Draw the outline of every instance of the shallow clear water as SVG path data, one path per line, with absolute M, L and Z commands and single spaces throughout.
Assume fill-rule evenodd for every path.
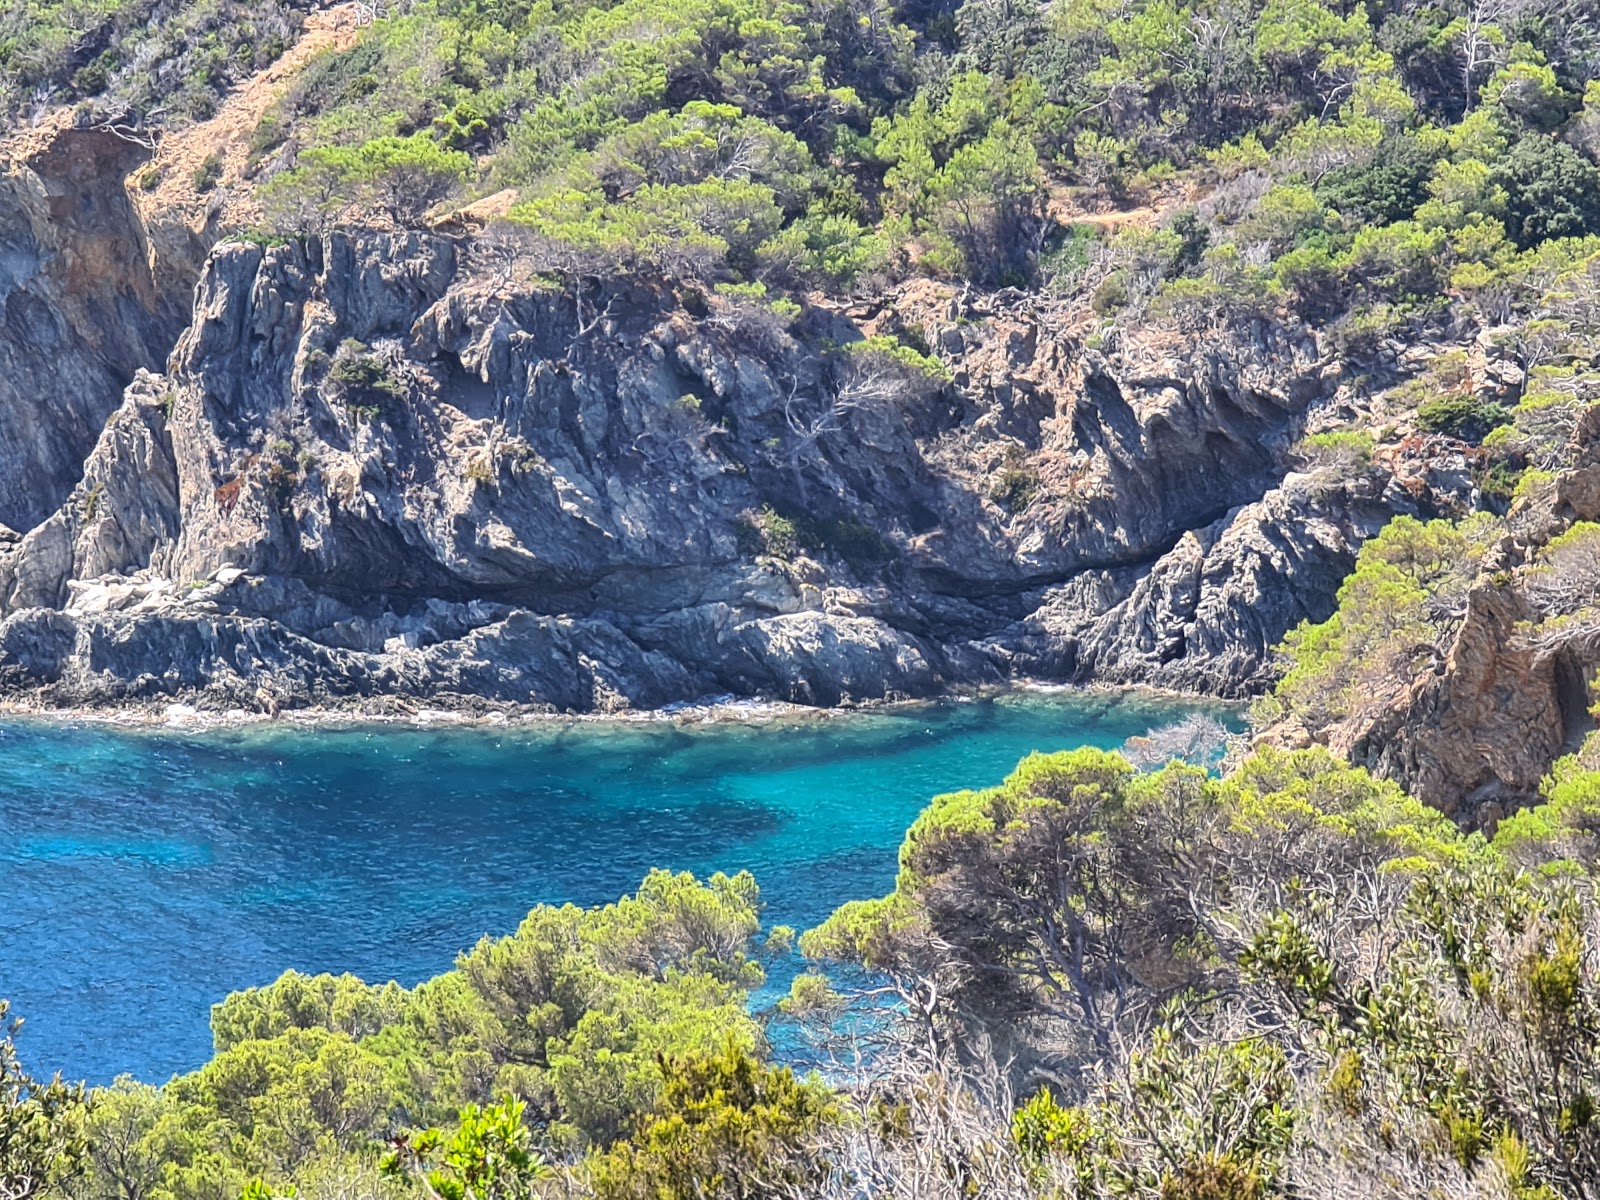
M 485 933 L 508 933 L 537 902 L 603 903 L 631 890 L 649 868 L 753 870 L 764 889 L 768 922 L 808 928 L 843 900 L 886 892 L 904 828 L 934 793 L 997 782 L 1025 752 L 1088 745 L 1110 747 L 1197 707 L 1136 695 L 1068 695 L 933 705 L 794 723 L 704 726 L 574 724 L 526 730 L 306 729 L 263 727 L 189 734 L 19 721 L 0 723 L 0 992 L 27 1021 L 19 1046 L 30 1069 L 103 1082 L 124 1071 L 156 1082 L 210 1057 L 209 1007 L 231 990 L 271 981 L 287 967 L 414 983 L 451 967 L 454 955 Z

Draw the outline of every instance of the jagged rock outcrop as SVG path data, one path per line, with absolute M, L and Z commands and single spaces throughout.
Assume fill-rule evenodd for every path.
M 1328 472 L 1292 473 L 1257 502 L 1239 507 L 1206 527 L 1184 533 L 1171 550 L 1152 563 L 1131 568 L 1083 572 L 1049 593 L 1040 608 L 1004 637 L 1017 651 L 1014 667 L 1027 674 L 1146 684 L 1232 697 L 1248 695 L 1269 686 L 1276 673 L 1271 649 L 1302 620 L 1324 620 L 1361 544 L 1397 514 L 1427 517 L 1464 514 L 1473 491 L 1469 465 L 1460 449 L 1440 445 L 1411 462 L 1401 458 L 1347 475 Z
M 1526 642 L 1518 627 L 1533 615 L 1513 585 L 1485 582 L 1475 587 L 1441 674 L 1422 677 L 1379 719 L 1357 730 L 1344 731 L 1330 743 L 1353 761 L 1402 782 L 1417 797 L 1473 825 L 1493 824 L 1503 813 L 1534 798 L 1552 760 L 1565 750 L 1576 749 L 1578 733 L 1589 727 L 1584 668 L 1558 653 L 1541 652 Z
M 165 425 L 172 394 L 162 378 L 141 370 L 122 404 L 107 423 L 82 470 L 82 477 L 62 507 L 9 548 L 0 545 L 0 611 L 33 607 L 58 608 L 66 602 L 73 582 L 146 569 L 164 570 L 180 528 L 176 465 Z
M 921 694 L 1019 676 L 1148 683 L 1236 696 L 1262 684 L 1271 646 L 1299 619 L 1325 617 L 1357 546 L 1393 513 L 1447 511 L 1472 491 L 1465 471 L 1412 479 L 1393 462 L 1344 484 L 1287 476 L 1289 447 L 1319 409 L 1345 398 L 1346 378 L 1311 335 L 1258 322 L 1232 339 L 1105 353 L 1089 349 L 1056 309 L 1020 292 L 970 300 L 923 283 L 890 304 L 840 312 L 815 307 L 791 324 L 757 305 L 695 298 L 644 281 L 606 295 L 495 287 L 471 268 L 471 243 L 431 234 L 336 233 L 318 241 L 269 247 L 227 242 L 212 253 L 165 375 L 140 374 L 79 471 L 56 471 L 57 508 L 0 551 L 0 688 L 64 705 L 176 698 L 245 709 L 413 701 L 612 710 L 728 692 L 824 704 Z M 827 350 L 882 331 L 927 339 L 952 372 L 943 383 L 880 353 Z
M 1492 828 L 1502 815 L 1537 798 L 1539 785 L 1556 756 L 1577 750 L 1584 735 L 1594 728 L 1590 692 L 1600 668 L 1600 645 L 1588 637 L 1539 637 L 1541 613 L 1528 594 L 1529 576 L 1541 548 L 1576 522 L 1600 520 L 1600 409 L 1588 408 L 1579 419 L 1566 452 L 1564 468 L 1549 485 L 1511 511 L 1507 533 L 1484 559 L 1440 669 L 1415 680 L 1374 718 L 1337 727 L 1324 733 L 1329 745 L 1355 762 L 1400 782 L 1413 794 L 1470 826 Z
M 1026 622 L 1021 642 L 1033 652 L 1019 664 L 1027 671 L 1053 675 L 1085 675 L 1112 682 L 1139 682 L 1224 695 L 1244 695 L 1271 682 L 1271 648 L 1301 620 L 1323 618 L 1362 541 L 1376 533 L 1393 513 L 1369 488 L 1336 484 L 1323 489 L 1305 477 L 1296 475 L 1255 504 L 1244 506 L 1200 530 L 1183 534 L 1175 548 L 1148 568 L 1085 573 L 1053 592 L 1045 605 Z
M 0 523 L 25 531 L 52 514 L 81 476 L 85 458 L 138 368 L 158 369 L 189 316 L 188 288 L 157 286 L 148 238 L 123 184 L 128 172 L 149 156 L 146 148 L 106 130 L 73 128 L 58 121 L 45 129 L 26 131 L 0 143 Z

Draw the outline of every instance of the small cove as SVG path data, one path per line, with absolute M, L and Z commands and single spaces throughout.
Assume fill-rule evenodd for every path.
M 507 933 L 538 902 L 599 904 L 632 890 L 649 869 L 753 871 L 763 888 L 767 923 L 809 928 L 842 901 L 887 891 L 904 828 L 935 793 L 997 783 L 1027 751 L 1106 746 L 1201 709 L 1231 720 L 1235 709 L 1138 693 L 1066 692 L 901 707 L 813 720 L 700 724 L 565 722 L 501 728 L 247 726 L 198 732 L 126 729 L 94 723 L 0 720 L 0 882 L 9 912 L 0 926 L 0 992 L 28 1022 L 18 1045 L 31 1069 L 102 1083 L 124 1072 L 153 1082 L 197 1066 L 210 1056 L 209 1008 L 231 990 L 268 982 L 289 967 L 414 983 L 442 971 L 481 935 Z

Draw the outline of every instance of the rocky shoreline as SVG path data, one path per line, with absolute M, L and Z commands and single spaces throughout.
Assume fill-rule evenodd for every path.
M 1476 502 L 1471 462 L 1458 442 L 1418 434 L 1370 462 L 1329 470 L 1295 451 L 1304 434 L 1345 424 L 1426 363 L 1433 349 L 1385 342 L 1357 355 L 1310 330 L 1259 319 L 1207 335 L 1100 338 L 1084 302 L 1006 290 L 982 296 L 919 280 L 871 303 L 816 303 L 796 315 L 641 278 L 600 296 L 499 279 L 483 269 L 484 235 L 350 230 L 273 246 L 226 240 L 197 264 L 132 205 L 69 211 L 73 187 L 123 190 L 130 153 L 70 128 L 8 162 L 7 186 L 67 214 L 2 231 L 37 269 L 16 285 L 30 316 L 9 338 L 52 359 L 97 411 L 60 410 L 52 387 L 0 384 L 0 410 L 31 439 L 0 445 L 0 476 L 31 479 L 27 501 L 1 499 L 0 579 L 0 700 L 34 709 L 161 711 L 174 704 L 271 716 L 302 711 L 646 713 L 717 694 L 817 709 L 932 697 L 1023 682 L 1141 686 L 1231 699 L 1259 694 L 1276 676 L 1273 647 L 1300 621 L 1325 619 L 1359 546 L 1395 515 L 1461 515 Z M 170 356 L 111 354 L 91 334 L 115 310 L 147 347 L 176 339 Z M 174 330 L 172 287 L 189 270 L 195 292 L 186 330 Z M 47 461 L 37 446 L 72 444 L 98 429 L 79 463 Z M 73 264 L 99 246 L 92 313 Z M 1490 385 L 1502 369 L 1487 343 L 1475 349 Z
M 1102 698 L 1114 703 L 1126 699 L 1232 708 L 1236 703 L 1207 696 L 1140 685 L 1070 684 L 1020 680 L 1005 685 L 916 699 L 865 701 L 847 706 L 821 707 L 721 695 L 649 709 L 637 709 L 611 713 L 578 713 L 523 708 L 482 710 L 481 706 L 402 709 L 399 705 L 289 710 L 271 713 L 241 709 L 215 710 L 187 703 L 152 703 L 94 707 L 55 707 L 23 699 L 0 699 L 0 722 L 19 721 L 190 731 L 266 728 L 338 729 L 391 728 L 536 729 L 598 725 L 623 727 L 668 725 L 692 727 L 723 725 L 777 726 L 912 711 L 930 706 L 1033 699 Z

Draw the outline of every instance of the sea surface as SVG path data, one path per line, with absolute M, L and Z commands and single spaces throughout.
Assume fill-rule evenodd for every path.
M 510 933 L 531 906 L 543 902 L 604 903 L 632 890 L 649 869 L 754 871 L 763 889 L 767 922 L 809 928 L 843 901 L 888 891 L 903 830 L 935 793 L 997 783 L 1027 751 L 1108 747 L 1200 708 L 1229 720 L 1233 711 L 1128 693 L 1063 693 L 935 704 L 795 721 L 698 725 L 581 722 L 488 729 L 254 726 L 186 733 L 26 720 L 0 721 L 0 990 L 26 1022 L 17 1044 L 29 1069 L 102 1083 L 124 1072 L 157 1083 L 210 1057 L 209 1008 L 232 990 L 269 982 L 287 968 L 414 983 L 442 972 L 482 935 Z

